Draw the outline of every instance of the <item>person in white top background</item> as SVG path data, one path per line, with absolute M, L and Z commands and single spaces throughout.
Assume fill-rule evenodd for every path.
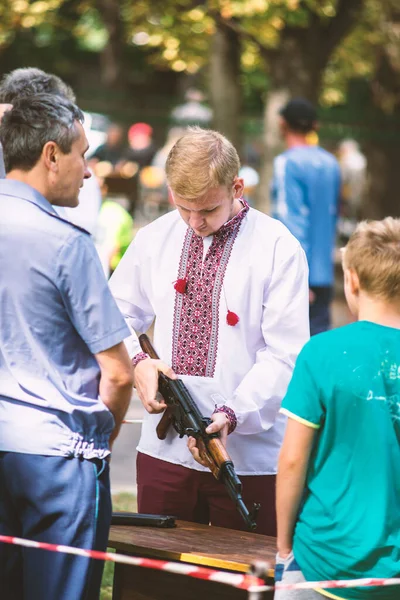
M 245 527 L 225 489 L 199 461 L 195 440 L 189 439 L 189 446 L 171 427 L 165 440 L 157 439 L 156 428 L 166 404 L 157 397 L 157 378 L 159 370 L 183 380 L 204 416 L 213 416 L 209 431 L 221 431 L 227 447 L 243 485 L 243 497 L 246 504 L 261 503 L 257 532 L 275 536 L 275 477 L 278 457 L 286 422 L 279 410 L 298 354 L 309 336 L 308 303 L 308 270 L 305 255 L 298 242 L 281 223 L 249 207 L 243 199 L 243 180 L 238 176 L 240 165 L 237 152 L 229 141 L 217 132 L 192 127 L 176 142 L 167 159 L 166 170 L 169 189 L 177 209 L 161 217 L 139 231 L 110 280 L 110 287 L 132 333 L 126 342 L 134 365 L 135 386 L 147 413 L 143 424 L 137 459 L 138 506 L 139 512 L 176 515 L 180 519 L 239 529 Z M 156 361 L 141 352 L 137 334 L 147 331 L 154 320 L 154 346 L 162 360 Z

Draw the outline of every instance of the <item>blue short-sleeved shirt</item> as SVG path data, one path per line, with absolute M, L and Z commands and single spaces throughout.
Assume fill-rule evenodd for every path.
M 306 254 L 309 267 L 309 281 L 311 286 L 331 286 L 334 281 L 334 260 L 335 234 L 341 181 L 339 163 L 333 155 L 318 146 L 294 146 L 275 158 L 273 178 L 271 184 L 272 216 L 284 223 L 301 244 Z
M 100 369 L 94 355 L 117 344 L 130 334 L 109 290 L 95 249 L 89 234 L 59 217 L 50 203 L 37 191 L 24 183 L 11 180 L 0 180 L 0 450 L 46 455 L 79 456 L 86 458 L 103 457 L 109 454 L 108 440 L 114 424 L 113 416 L 99 398 Z
M 292 418 L 316 429 L 315 443 L 309 462 L 304 500 L 295 528 L 294 553 L 306 580 L 350 579 L 364 577 L 400 577 L 400 330 L 365 321 L 361 321 L 329 332 L 314 336 L 299 355 L 287 394 L 282 403 L 282 410 Z M 355 599 L 396 600 L 400 597 L 400 591 L 397 586 L 325 590 L 324 595 L 335 598 Z

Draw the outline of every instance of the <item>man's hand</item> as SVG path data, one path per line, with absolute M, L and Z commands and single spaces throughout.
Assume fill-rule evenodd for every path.
M 2 118 L 3 117 L 4 113 L 12 109 L 13 108 L 12 104 L 0 104 L 0 123 Z
M 163 399 L 157 400 L 158 384 L 158 379 L 159 373 L 162 373 L 171 379 L 176 379 L 176 375 L 170 367 L 160 360 L 148 358 L 139 362 L 134 368 L 134 386 L 144 407 L 149 414 L 157 414 L 162 412 L 168 407 Z
M 210 434 L 220 432 L 220 438 L 224 446 L 226 446 L 227 434 L 228 436 L 229 421 L 228 416 L 222 412 L 212 414 L 211 418 L 213 422 L 206 428 L 206 433 Z M 200 464 L 208 468 L 208 464 L 204 461 L 202 459 L 200 455 L 199 449 L 197 446 L 197 441 L 194 437 L 189 437 L 187 445 L 194 459 Z

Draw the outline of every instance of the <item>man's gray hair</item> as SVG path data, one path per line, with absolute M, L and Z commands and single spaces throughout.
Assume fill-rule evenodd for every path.
M 17 99 L 28 96 L 44 93 L 53 94 L 65 97 L 72 102 L 75 102 L 75 96 L 72 88 L 63 81 L 56 75 L 48 73 L 36 68 L 20 68 L 12 71 L 4 76 L 0 83 L 0 103 L 8 103 L 13 104 Z
M 43 148 L 47 142 L 52 141 L 56 143 L 64 154 L 69 154 L 73 143 L 80 135 L 76 127 L 76 121 L 83 123 L 84 118 L 81 110 L 74 104 L 65 98 L 49 94 L 39 94 L 35 96 L 21 98 L 13 103 L 13 108 L 5 113 L 0 124 L 0 142 L 3 148 L 5 168 L 7 173 L 14 169 L 29 171 L 34 167 L 40 158 Z

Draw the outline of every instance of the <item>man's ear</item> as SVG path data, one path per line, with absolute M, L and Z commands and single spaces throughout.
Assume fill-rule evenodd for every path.
M 12 109 L 14 105 L 10 104 L 2 103 L 4 104 L 0 104 L 0 122 L 2 118 L 4 114 L 4 113 Z
M 45 165 L 48 170 L 54 173 L 58 172 L 59 166 L 60 149 L 56 143 L 52 141 L 48 141 L 44 146 L 42 150 L 42 156 Z
M 244 182 L 243 178 L 237 177 L 235 177 L 233 184 L 234 198 L 241 198 L 243 194 L 244 188 Z

